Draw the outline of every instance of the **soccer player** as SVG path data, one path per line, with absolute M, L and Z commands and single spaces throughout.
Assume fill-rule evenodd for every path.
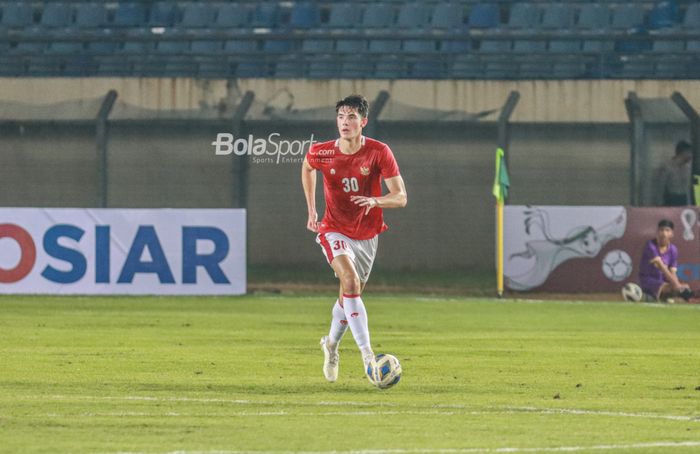
M 666 301 L 675 296 L 680 296 L 688 301 L 693 295 L 688 284 L 681 282 L 677 276 L 677 262 L 678 252 L 676 246 L 672 244 L 674 223 L 667 219 L 662 219 L 657 226 L 656 238 L 649 240 L 646 244 L 642 256 L 639 273 L 640 285 L 647 298 L 653 301 Z
M 340 282 L 339 296 L 332 310 L 332 319 L 329 334 L 320 340 L 324 355 L 323 376 L 332 383 L 337 379 L 339 358 L 338 345 L 349 327 L 362 356 L 365 367 L 374 356 L 371 346 L 366 310 L 361 295 L 370 274 L 376 253 L 379 234 L 387 229 L 382 212 L 383 208 L 403 208 L 407 202 L 406 189 L 393 153 L 386 144 L 362 135 L 363 128 L 367 125 L 369 106 L 367 101 L 362 95 L 351 95 L 336 103 L 336 120 L 339 136 L 337 140 L 313 144 L 303 162 L 301 176 L 308 209 L 307 229 L 317 233 L 316 240 Z M 315 197 L 317 170 L 322 173 L 326 208 L 322 222 L 318 222 Z M 388 190 L 388 194 L 382 195 L 382 178 Z

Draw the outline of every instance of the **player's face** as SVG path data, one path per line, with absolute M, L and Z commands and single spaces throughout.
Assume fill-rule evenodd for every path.
M 669 227 L 662 227 L 657 230 L 657 242 L 662 245 L 666 245 L 670 243 L 673 238 L 673 230 Z
M 341 139 L 351 140 L 361 135 L 362 129 L 367 123 L 367 119 L 362 117 L 356 110 L 358 109 L 347 106 L 343 106 L 338 110 L 336 119 L 337 121 L 337 126 Z

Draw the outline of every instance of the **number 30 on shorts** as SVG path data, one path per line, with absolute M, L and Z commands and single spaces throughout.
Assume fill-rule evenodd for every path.
M 344 240 L 335 240 L 333 243 L 333 250 L 341 250 L 339 249 L 347 250 L 347 246 Z
M 359 190 L 359 185 L 357 180 L 355 177 L 349 178 L 346 177 L 341 180 L 343 184 L 343 188 L 344 192 L 358 192 Z

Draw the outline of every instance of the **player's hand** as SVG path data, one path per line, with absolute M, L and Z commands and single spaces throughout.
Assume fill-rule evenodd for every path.
M 364 214 L 367 215 L 372 208 L 378 206 L 378 202 L 374 197 L 356 196 L 351 196 L 350 199 L 357 205 L 366 208 Z
M 313 213 L 309 213 L 309 215 L 307 223 L 307 229 L 313 232 L 314 232 L 318 233 L 320 224 L 317 219 L 317 215 L 314 211 Z

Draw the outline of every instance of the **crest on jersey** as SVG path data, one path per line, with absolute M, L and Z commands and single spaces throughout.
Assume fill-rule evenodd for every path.
M 362 167 L 361 165 L 360 170 L 361 175 L 365 176 L 369 175 L 370 171 L 371 170 L 367 167 Z
M 330 174 L 333 175 L 335 175 L 336 172 L 334 168 L 331 168 L 330 170 Z

